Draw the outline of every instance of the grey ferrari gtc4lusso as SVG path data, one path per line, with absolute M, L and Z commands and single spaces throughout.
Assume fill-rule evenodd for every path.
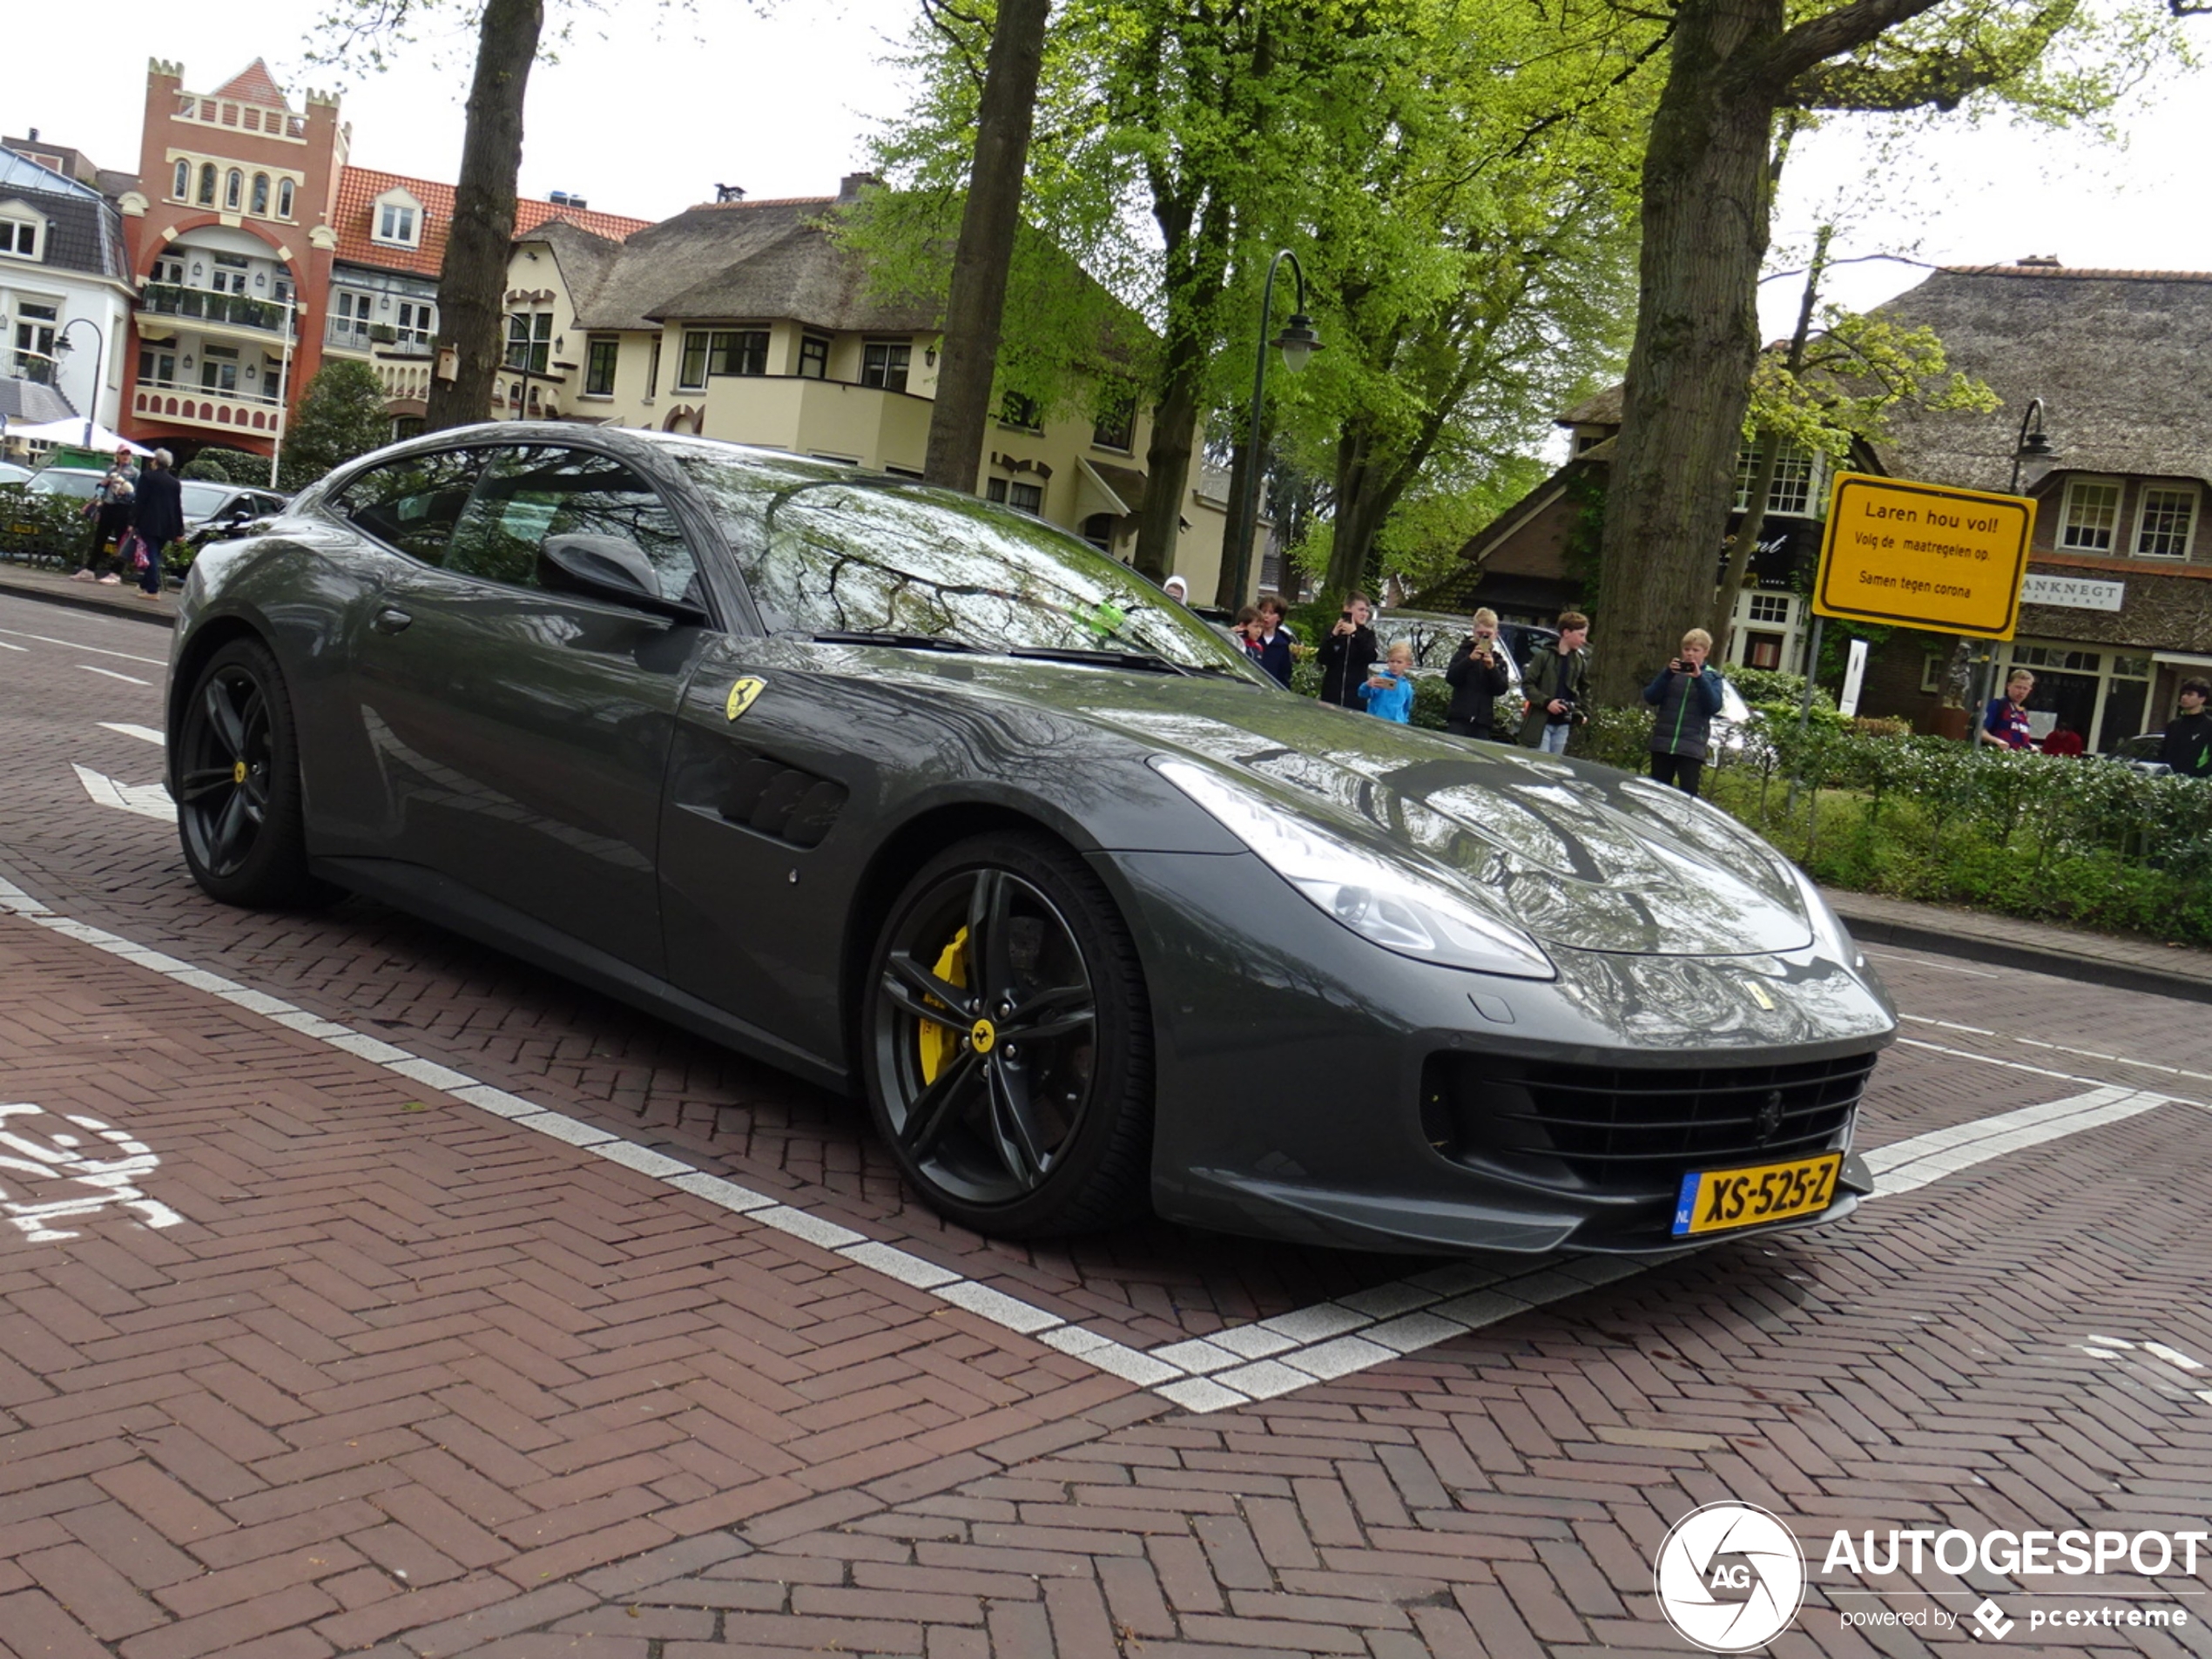
M 1833 1220 L 1871 1185 L 1851 1145 L 1856 1110 L 1895 1016 L 1856 946 L 1795 867 L 1716 809 L 1621 772 L 1399 726 L 1291 696 L 1130 570 L 1038 520 L 894 477 L 682 436 L 506 422 L 404 443 L 340 469 L 256 536 L 209 547 L 192 566 L 172 651 L 169 772 L 190 870 L 216 900 L 274 907 L 348 891 L 371 895 L 557 970 L 814 1082 L 862 1095 L 900 1168 L 933 1207 L 984 1232 L 1027 1236 L 1102 1227 L 1143 1210 L 1212 1228 L 1339 1245 L 1421 1250 L 1665 1249 L 1714 1232 Z

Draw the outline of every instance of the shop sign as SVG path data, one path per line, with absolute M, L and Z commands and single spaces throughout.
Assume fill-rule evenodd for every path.
M 2022 602 L 2057 607 L 2117 612 L 2122 609 L 2126 583 L 2120 582 L 2033 572 L 2027 577 L 2020 595 Z

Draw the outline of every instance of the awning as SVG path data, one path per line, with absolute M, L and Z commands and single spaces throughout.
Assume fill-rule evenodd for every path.
M 33 426 L 10 424 L 6 434 L 10 439 L 34 442 L 75 444 L 111 453 L 119 448 L 126 448 L 141 457 L 152 454 L 152 450 L 122 438 L 97 421 L 90 422 L 90 437 L 86 436 L 87 422 L 80 418 L 71 418 Z
M 1076 522 L 1080 523 L 1098 513 L 1123 518 L 1140 511 L 1143 502 L 1146 475 L 1140 470 L 1091 462 L 1078 456 L 1077 502 Z
M 2155 664 L 2182 667 L 2212 669 L 2212 656 L 2153 651 L 2151 659 Z

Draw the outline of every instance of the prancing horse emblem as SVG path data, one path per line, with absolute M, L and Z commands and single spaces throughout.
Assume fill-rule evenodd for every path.
M 1755 1130 L 1757 1144 L 1764 1146 L 1772 1140 L 1781 1127 L 1783 1116 L 1781 1090 L 1770 1090 L 1759 1105 L 1755 1118 Z
M 725 703 L 725 718 L 733 722 L 746 711 L 765 689 L 765 681 L 758 678 L 748 677 L 738 679 L 732 686 Z

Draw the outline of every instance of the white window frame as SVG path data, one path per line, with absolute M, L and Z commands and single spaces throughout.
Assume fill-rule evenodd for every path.
M 1770 485 L 1765 517 L 1811 517 L 1818 516 L 1826 457 L 1811 447 L 1793 442 L 1785 442 Z M 1750 483 L 1757 465 L 1757 446 L 1745 443 L 1738 451 L 1733 510 L 1739 513 L 1748 511 Z M 1802 498 L 1797 497 L 1798 486 L 1802 485 Z M 1795 504 L 1777 504 L 1777 500 Z
M 371 240 L 383 246 L 420 247 L 426 215 L 421 203 L 406 192 L 395 190 L 380 196 L 372 206 Z
M 2085 475 L 2073 477 L 2067 481 L 2054 535 L 2054 546 L 2057 550 L 2112 556 L 2119 556 L 2125 500 L 2125 482 L 2118 477 Z M 2076 525 L 2075 507 L 2078 494 L 2090 489 L 2112 490 L 2111 517 L 2105 528 L 2107 540 L 2102 548 L 2069 539 Z
M 1749 624 L 1789 626 L 1793 619 L 1792 595 L 1786 593 L 1771 593 L 1754 590 L 1747 592 L 1744 621 Z M 1777 614 L 1762 614 L 1762 606 L 1779 606 Z
M 2129 542 L 2130 556 L 2172 562 L 2186 561 L 2192 556 L 2194 539 L 2200 515 L 2200 490 L 2195 484 L 2181 482 L 2146 483 L 2139 489 L 2134 534 Z M 2149 532 L 2148 523 L 2154 494 L 2180 497 L 2186 501 L 2188 516 L 2181 534 L 2181 547 L 2176 550 L 2169 552 L 2147 550 L 2141 543 Z

